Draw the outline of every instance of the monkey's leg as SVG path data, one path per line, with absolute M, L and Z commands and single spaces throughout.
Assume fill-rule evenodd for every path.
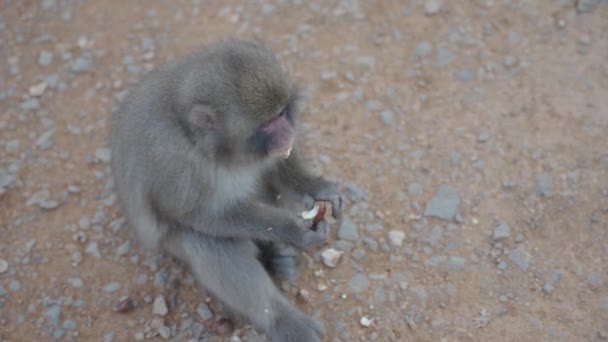
M 258 258 L 270 275 L 289 282 L 293 283 L 298 279 L 301 262 L 301 257 L 300 252 L 290 245 L 263 241 L 255 241 L 260 251 Z
M 287 300 L 276 286 L 260 262 L 256 258 L 258 252 L 256 244 L 249 240 L 225 239 L 210 238 L 198 233 L 190 231 L 186 232 L 181 231 L 169 236 L 165 242 L 166 250 L 183 261 L 189 264 L 197 281 L 232 311 L 244 318 L 255 327 L 269 336 L 273 342 L 311 342 L 320 341 L 324 330 L 320 323 L 301 312 L 291 304 Z

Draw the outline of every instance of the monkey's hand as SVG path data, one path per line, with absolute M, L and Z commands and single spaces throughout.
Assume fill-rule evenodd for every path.
M 313 228 L 312 224 L 312 220 L 305 220 L 305 226 L 307 226 L 303 234 L 301 241 L 299 241 L 296 247 L 303 250 L 318 246 L 324 243 L 328 240 L 329 236 L 329 230 L 327 221 L 323 220 L 317 223 Z
M 336 184 L 328 181 L 322 180 L 314 187 L 312 192 L 304 195 L 302 199 L 307 210 L 311 210 L 314 206 L 316 202 L 323 201 L 331 203 L 332 209 L 332 216 L 336 219 L 342 219 L 343 201 L 343 195 Z

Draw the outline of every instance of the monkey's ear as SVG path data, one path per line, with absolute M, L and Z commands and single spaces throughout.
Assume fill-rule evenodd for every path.
M 216 116 L 214 111 L 210 107 L 205 105 L 197 104 L 191 110 L 188 115 L 188 121 L 194 126 L 198 128 L 205 129 L 214 129 L 216 122 Z

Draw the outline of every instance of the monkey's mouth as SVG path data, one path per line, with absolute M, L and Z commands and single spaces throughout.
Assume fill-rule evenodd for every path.
M 289 146 L 289 147 L 282 151 L 281 151 L 278 153 L 281 158 L 286 159 L 289 157 L 292 149 L 292 145 Z

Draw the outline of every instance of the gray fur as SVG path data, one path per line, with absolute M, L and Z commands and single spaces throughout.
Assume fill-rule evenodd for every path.
M 282 245 L 305 249 L 325 243 L 328 233 L 327 224 L 324 220 L 312 230 L 311 223 L 297 219 L 297 213 L 276 201 L 279 194 L 310 205 L 311 199 L 331 201 L 334 216 L 341 217 L 342 197 L 335 185 L 321 178 L 309 176 L 295 149 L 289 159 L 249 154 L 248 137 L 278 110 L 292 105 L 295 89 L 270 51 L 254 43 L 228 41 L 210 46 L 162 66 L 145 77 L 124 101 L 113 116 L 110 137 L 112 167 L 117 193 L 129 225 L 145 248 L 164 251 L 188 264 L 199 283 L 225 304 L 235 315 L 244 319 L 277 342 L 320 341 L 323 331 L 321 324 L 297 310 L 280 292 L 273 282 L 269 272 L 275 271 L 286 278 L 292 277 L 296 262 Z M 262 246 L 272 247 L 268 253 L 261 253 Z M 268 255 L 272 260 L 260 260 L 260 254 Z M 191 115 L 200 115 L 194 121 Z

